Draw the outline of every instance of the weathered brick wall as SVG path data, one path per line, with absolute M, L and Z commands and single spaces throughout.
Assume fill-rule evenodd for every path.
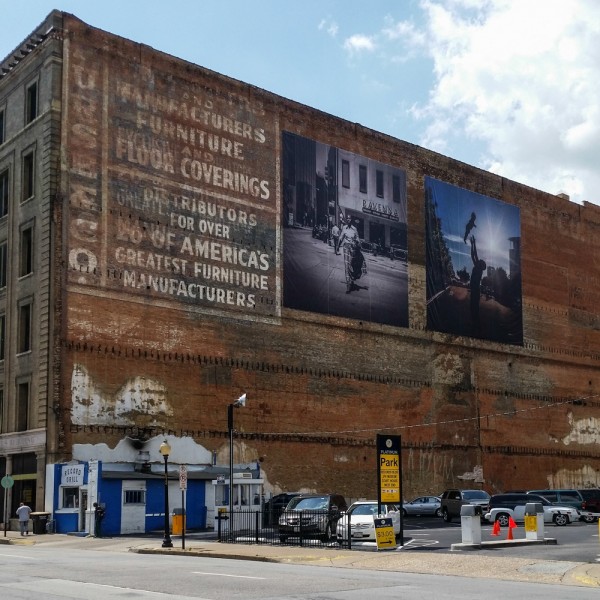
M 349 497 L 373 496 L 376 490 L 375 435 L 383 431 L 403 435 L 405 494 L 440 491 L 448 485 L 480 486 L 481 470 L 489 491 L 542 486 L 554 481 L 575 485 L 600 476 L 598 378 L 598 313 L 593 301 L 598 292 L 597 207 L 579 206 L 281 98 L 88 27 L 70 17 L 65 22 L 69 63 L 64 197 L 67 275 L 62 342 L 60 403 L 65 407 L 65 455 L 74 443 L 106 442 L 110 445 L 140 431 L 191 436 L 227 463 L 227 405 L 245 390 L 250 400 L 236 415 L 238 460 L 260 461 L 270 485 L 285 489 L 339 490 Z M 401 328 L 290 310 L 281 307 L 281 242 L 279 166 L 280 131 L 288 131 L 405 169 L 407 176 L 409 266 L 409 327 Z M 521 207 L 524 346 L 510 346 L 426 331 L 425 297 L 425 226 L 423 177 L 430 176 Z M 263 287 L 252 290 L 256 302 L 212 303 L 154 287 L 150 275 L 181 279 L 183 267 L 172 262 L 168 270 L 148 266 L 148 253 L 195 261 L 184 252 L 185 237 L 197 234 L 171 215 L 189 216 L 179 199 L 184 195 L 214 202 L 237 215 L 218 242 L 264 256 Z M 248 173 L 264 183 L 254 195 L 223 187 L 221 179 L 202 183 L 190 176 L 190 155 L 202 163 L 206 149 L 190 145 L 191 109 L 200 97 L 211 101 L 200 105 L 230 119 L 243 135 L 226 135 L 244 146 L 212 156 L 213 165 L 231 173 Z M 164 121 L 187 128 L 187 145 Z M 253 224 L 239 222 L 240 211 L 253 216 Z M 156 152 L 154 163 L 144 155 L 144 144 Z M 167 108 L 171 99 L 179 109 Z

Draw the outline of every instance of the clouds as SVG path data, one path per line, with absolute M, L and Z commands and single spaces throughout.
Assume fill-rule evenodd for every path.
M 374 52 L 387 61 L 405 62 L 411 59 L 423 67 L 429 60 L 431 80 L 427 99 L 414 101 L 407 112 L 419 126 L 420 133 L 416 142 L 423 146 L 551 193 L 565 192 L 575 201 L 586 200 L 600 204 L 600 171 L 597 167 L 600 147 L 600 3 L 595 0 L 421 0 L 419 12 L 399 16 L 400 10 L 389 13 L 377 32 L 357 32 L 345 39 L 344 48 L 354 57 Z

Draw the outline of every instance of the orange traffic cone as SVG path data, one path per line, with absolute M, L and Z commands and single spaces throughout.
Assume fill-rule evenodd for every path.
M 508 529 L 508 533 L 507 540 L 512 540 L 514 539 L 512 530 L 514 529 L 512 528 L 517 528 L 517 525 L 512 517 L 509 517 Z
M 497 536 L 500 535 L 500 524 L 498 520 L 495 520 L 493 528 L 491 535 L 493 536 Z

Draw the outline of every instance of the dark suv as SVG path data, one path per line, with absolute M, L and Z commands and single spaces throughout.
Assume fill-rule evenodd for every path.
M 263 509 L 263 524 L 268 527 L 277 525 L 280 516 L 290 501 L 292 499 L 300 494 L 300 492 L 283 492 L 273 496 L 265 502 Z
M 574 489 L 546 489 L 542 490 L 529 490 L 529 493 L 536 494 L 544 497 L 554 504 L 559 504 L 565 506 L 571 506 L 580 512 L 583 511 L 587 511 L 587 504 L 585 500 L 578 490 Z M 581 516 L 581 520 L 588 522 L 593 522 L 595 517 Z
M 454 518 L 460 517 L 461 511 L 461 506 L 470 504 L 481 507 L 481 516 L 487 507 L 490 497 L 488 493 L 482 490 L 465 490 L 451 489 L 443 492 L 441 496 L 441 512 L 443 520 L 449 523 Z
M 290 537 L 318 537 L 325 542 L 330 541 L 336 531 L 338 521 L 341 515 L 341 511 L 346 511 L 348 506 L 344 497 L 338 494 L 300 494 L 292 499 L 279 517 L 278 530 L 280 541 L 284 542 Z

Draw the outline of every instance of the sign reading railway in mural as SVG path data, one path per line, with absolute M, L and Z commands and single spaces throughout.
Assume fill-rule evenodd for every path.
M 274 118 L 268 117 L 262 104 L 248 95 L 238 96 L 233 87 L 226 91 L 215 88 L 215 80 L 200 69 L 172 59 L 145 63 L 143 48 L 138 62 L 123 58 L 134 53 L 93 49 L 93 40 L 86 37 L 86 45 L 78 44 L 78 35 L 71 38 L 69 66 L 69 137 L 76 151 L 70 155 L 69 174 L 71 218 L 68 233 L 69 282 L 161 300 L 176 301 L 196 306 L 258 314 L 274 314 L 276 303 L 276 140 Z
M 282 183 L 283 265 L 283 305 L 290 308 L 397 326 L 408 326 L 408 281 L 406 173 L 401 169 L 290 133 L 282 132 Z
M 427 177 L 425 181 L 427 267 L 427 309 L 428 327 L 437 331 L 519 345 L 523 344 L 520 243 L 520 212 L 518 207 Z

